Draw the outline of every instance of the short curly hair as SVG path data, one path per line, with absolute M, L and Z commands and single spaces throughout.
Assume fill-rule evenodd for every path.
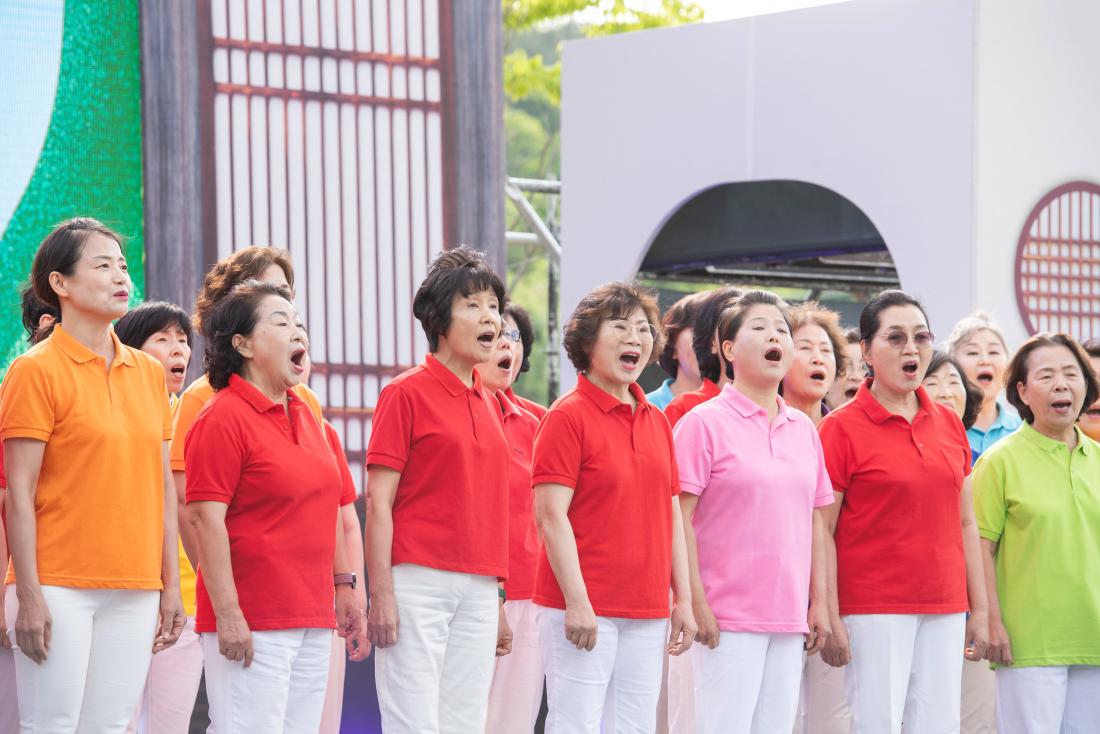
M 845 334 L 840 325 L 839 314 L 832 310 L 824 307 L 815 301 L 808 301 L 793 307 L 790 311 L 791 322 L 790 326 L 792 339 L 797 331 L 804 326 L 812 324 L 824 330 L 833 348 L 836 377 L 841 378 L 846 371 L 846 348 L 849 343 Z
M 503 315 L 510 318 L 514 321 L 519 332 L 523 349 L 522 361 L 519 373 L 522 374 L 529 371 L 531 367 L 530 360 L 535 344 L 535 334 L 530 316 L 522 306 L 514 302 L 509 302 L 503 311 Z
M 196 298 L 192 320 L 196 331 L 205 332 L 204 322 L 222 298 L 232 291 L 238 285 L 249 280 L 257 280 L 263 272 L 273 265 L 277 265 L 283 270 L 291 294 L 294 288 L 294 275 L 289 253 L 284 250 L 267 247 L 251 246 L 234 252 L 214 265 L 206 275 L 201 289 Z
M 433 261 L 413 300 L 413 315 L 420 323 L 429 343 L 429 351 L 435 353 L 438 349 L 439 338 L 445 335 L 451 324 L 451 307 L 455 295 L 469 296 L 490 289 L 497 298 L 499 307 L 503 311 L 506 299 L 504 283 L 486 260 L 484 254 L 463 246 L 441 252 Z
M 641 308 L 651 324 L 658 325 L 660 313 L 655 295 L 650 291 L 630 282 L 614 282 L 601 285 L 582 298 L 571 315 L 564 329 L 563 344 L 570 361 L 578 372 L 586 372 L 591 365 L 589 351 L 596 340 L 600 326 L 605 320 L 628 319 L 637 308 Z M 655 362 L 664 346 L 664 335 L 659 326 L 647 365 Z
M 204 357 L 204 368 L 210 385 L 217 391 L 228 386 L 232 374 L 240 374 L 245 359 L 232 343 L 235 335 L 251 336 L 257 324 L 257 310 L 260 303 L 269 296 L 278 296 L 291 302 L 292 294 L 288 288 L 254 280 L 248 280 L 239 284 L 217 301 L 213 309 L 205 318 L 203 333 L 206 340 L 206 349 Z
M 696 292 L 684 296 L 679 299 L 667 309 L 662 318 L 661 325 L 665 333 L 666 342 L 659 356 L 658 363 L 662 370 L 672 378 L 677 378 L 679 366 L 676 356 L 676 342 L 682 332 L 686 329 L 692 328 L 699 305 L 706 296 L 706 292 Z
M 1035 416 L 1030 407 L 1023 402 L 1018 389 L 1020 383 L 1026 384 L 1030 372 L 1029 359 L 1031 353 L 1042 347 L 1065 347 L 1072 353 L 1080 368 L 1086 385 L 1086 392 L 1082 407 L 1082 412 L 1095 403 L 1100 393 L 1100 381 L 1093 371 L 1086 352 L 1072 337 L 1063 333 L 1054 334 L 1043 332 L 1031 337 L 1024 342 L 1011 359 L 1006 376 L 1006 398 L 1017 410 L 1021 418 L 1030 425 L 1034 422 Z

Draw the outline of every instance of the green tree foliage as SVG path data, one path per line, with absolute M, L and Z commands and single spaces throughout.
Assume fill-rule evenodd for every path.
M 662 0 L 658 3 L 635 0 L 502 0 L 504 35 L 503 75 L 504 79 L 507 172 L 510 176 L 532 178 L 557 178 L 560 167 L 561 46 L 566 41 L 701 21 L 704 13 L 697 4 L 683 0 Z M 548 262 L 540 246 L 510 245 L 508 283 L 511 297 L 530 311 L 538 339 L 530 372 L 521 377 L 515 388 L 523 395 L 539 401 L 547 401 L 547 292 Z M 556 202 L 542 195 L 529 196 L 536 210 L 552 225 L 556 223 Z M 507 229 L 523 231 L 527 229 L 508 203 Z M 561 304 L 563 315 L 568 316 L 573 304 Z

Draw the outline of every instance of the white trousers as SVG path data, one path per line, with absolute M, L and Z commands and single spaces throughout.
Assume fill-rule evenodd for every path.
M 201 634 L 205 660 L 206 686 L 212 728 L 219 734 L 316 734 L 320 725 L 334 631 L 321 628 L 299 628 L 293 629 L 252 632 L 254 659 L 247 669 L 241 661 L 230 661 L 220 653 L 217 633 Z
M 850 615 L 843 618 L 848 630 L 853 660 L 846 667 L 846 690 L 853 717 L 853 731 L 857 734 L 900 734 L 903 718 L 907 734 L 936 734 L 960 731 L 961 683 L 965 629 L 965 614 L 959 613 L 927 615 Z
M 341 721 L 347 658 L 345 639 L 334 633 L 332 640 L 332 646 L 321 722 L 318 734 L 339 734 Z M 363 623 L 367 622 L 364 617 Z
M 126 731 L 141 734 L 169 734 L 182 733 L 188 730 L 203 669 L 203 652 L 200 638 L 194 631 L 194 618 L 189 616 L 179 639 L 173 646 L 153 656 L 143 692 L 133 719 Z
M 997 724 L 999 734 L 1090 734 L 1100 731 L 1100 667 L 1086 666 L 1056 666 L 1048 667 L 999 668 L 995 673 L 997 700 Z
M 700 734 L 791 734 L 795 722 L 801 678 L 804 636 L 800 634 L 774 633 L 730 632 L 722 631 L 717 648 L 711 650 L 705 645 L 692 646 L 696 700 L 696 731 Z
M 0 647 L 0 734 L 17 734 L 19 730 L 19 711 L 16 688 L 14 651 Z
M 852 717 L 845 694 L 845 668 L 838 668 L 829 665 L 822 660 L 820 653 L 806 657 L 803 672 L 799 720 L 796 724 L 796 731 L 800 734 L 849 734 L 852 730 Z
M 694 673 L 692 654 L 688 653 L 677 656 L 667 656 L 667 675 L 665 684 L 667 688 L 667 731 L 671 734 L 694 734 L 696 730 Z
M 158 591 L 138 590 L 88 589 L 43 585 L 42 592 L 52 619 L 52 634 L 46 662 L 38 664 L 19 651 L 14 657 L 21 730 L 35 734 L 124 732 L 139 701 L 150 663 L 152 644 L 156 633 L 160 595 Z M 18 604 L 14 586 L 9 586 L 5 597 L 7 622 L 13 640 Z
M 537 607 L 529 600 L 505 601 L 504 608 L 506 618 L 513 635 L 512 650 L 510 654 L 497 658 L 489 698 L 486 732 L 490 734 L 530 734 L 534 729 L 541 705 L 544 679 L 544 670 L 538 636 Z
M 996 734 L 995 689 L 995 672 L 991 670 L 987 661 L 974 661 L 964 660 L 963 667 L 961 697 L 961 734 Z
M 633 619 L 597 617 L 598 628 L 596 645 L 592 651 L 580 650 L 565 637 L 564 610 L 540 607 L 538 615 L 539 636 L 546 672 L 548 707 L 545 734 L 600 734 L 602 725 L 602 734 L 650 734 L 656 728 L 656 713 L 661 683 L 662 661 L 668 625 L 668 619 Z
M 383 730 L 388 734 L 468 734 L 484 731 L 489 692 L 493 675 L 499 614 L 496 578 L 440 570 L 412 564 L 401 564 L 393 567 L 393 581 L 399 621 L 396 646 L 375 649 L 376 686 Z

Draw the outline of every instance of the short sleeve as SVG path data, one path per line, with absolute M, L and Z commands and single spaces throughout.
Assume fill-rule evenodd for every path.
M 391 384 L 382 390 L 373 417 L 366 461 L 368 467 L 374 465 L 384 466 L 399 472 L 403 472 L 408 460 L 412 441 L 413 411 L 410 399 L 403 385 L 395 385 Z
M 575 489 L 580 475 L 582 454 L 582 437 L 572 418 L 564 409 L 559 407 L 550 410 L 540 424 L 534 440 L 532 468 L 532 486 L 551 483 L 564 485 Z
M 834 503 L 833 486 L 827 468 L 820 438 L 815 430 L 811 430 L 812 443 L 816 454 L 817 464 L 817 480 L 814 498 L 814 508 L 820 508 Z
M 1005 528 L 1007 513 L 1007 503 L 1004 471 L 998 456 L 983 455 L 974 466 L 972 484 L 975 513 L 980 536 L 990 541 L 999 542 Z
M 169 453 L 170 459 L 170 466 L 173 471 L 186 471 L 185 442 L 187 434 L 205 403 L 189 390 L 185 390 L 177 401 L 172 418 L 172 433 Z
M 854 469 L 851 443 L 847 434 L 843 429 L 838 419 L 832 414 L 823 420 L 819 429 L 822 451 L 827 472 L 834 491 L 841 493 L 846 492 L 851 485 L 851 474 Z
M 19 358 L 9 367 L 0 396 L 0 436 L 4 440 L 15 438 L 30 438 L 45 442 L 52 436 L 56 421 L 53 394 L 49 376 L 41 365 L 33 359 Z
M 685 414 L 673 430 L 679 485 L 683 491 L 696 495 L 702 495 L 709 484 L 714 459 L 713 450 L 713 442 L 704 420 L 698 413 Z
M 323 424 L 326 438 L 331 449 L 341 474 L 342 492 L 340 502 L 341 507 L 354 503 L 357 497 L 357 492 L 347 459 L 335 428 L 326 420 Z
M 216 411 L 209 411 L 191 426 L 184 441 L 187 471 L 186 482 L 186 499 L 188 503 L 199 501 L 217 501 L 229 504 L 234 496 L 244 470 L 247 457 L 243 431 L 231 421 L 221 418 Z

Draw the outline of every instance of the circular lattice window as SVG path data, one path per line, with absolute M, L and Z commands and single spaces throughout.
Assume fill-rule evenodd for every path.
M 1022 318 L 1030 333 L 1045 331 L 1067 333 L 1080 340 L 1100 337 L 1100 185 L 1086 182 L 1075 182 L 1060 186 L 1044 196 L 1031 212 L 1020 235 L 1016 259 L 1016 281 L 1017 301 Z

